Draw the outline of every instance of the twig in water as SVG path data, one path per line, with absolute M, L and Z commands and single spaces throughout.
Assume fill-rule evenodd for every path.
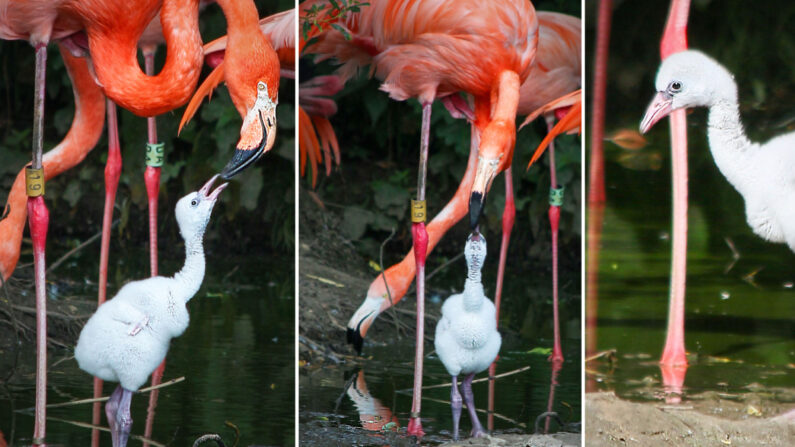
M 528 370 L 532 367 L 526 366 L 514 370 L 499 374 L 493 377 L 494 380 L 514 375 Z M 423 386 L 422 390 L 429 389 L 449 387 L 452 385 L 452 381 L 447 383 L 432 385 Z M 483 378 L 478 379 L 471 381 L 472 384 L 484 382 L 489 380 L 488 376 Z M 398 390 L 397 392 L 413 391 L 412 387 L 407 389 Z
M 337 399 L 335 400 L 335 404 L 334 413 L 339 413 L 339 408 L 341 404 L 343 399 L 347 393 L 348 389 L 352 386 L 353 383 L 357 378 L 360 371 L 356 371 L 346 382 L 341 393 Z
M 62 256 L 48 267 L 46 271 L 47 274 L 51 273 L 65 261 L 70 257 L 95 241 L 100 238 L 102 232 L 100 231 Z M 119 223 L 120 219 L 116 219 L 111 225 L 111 229 Z
M 85 428 L 107 432 L 110 432 L 110 429 L 106 427 L 78 421 L 70 420 L 49 416 L 46 417 L 47 420 L 56 421 L 73 425 L 78 427 Z M 155 447 L 167 447 L 166 445 L 144 437 L 139 435 L 130 435 L 130 439 L 135 439 L 145 443 L 147 443 Z
M 728 273 L 734 266 L 737 263 L 741 256 L 739 252 L 733 242 L 729 237 L 725 237 L 725 241 L 732 253 L 732 260 L 727 266 L 724 271 L 724 274 L 728 274 Z
M 763 267 L 758 267 L 741 278 L 741 279 L 757 289 L 761 289 L 761 288 L 756 282 L 756 275 L 765 268 Z
M 511 423 L 522 428 L 526 427 L 526 424 L 510 418 L 495 412 L 493 412 L 494 417 Z M 439 399 L 431 398 L 424 395 L 423 394 L 422 399 L 427 401 L 440 403 L 443 404 L 450 405 L 450 401 Z M 476 409 L 477 412 L 487 414 L 489 411 L 482 409 Z
M 109 400 L 109 395 L 97 398 L 91 398 L 47 405 L 46 408 L 54 408 L 65 407 L 84 404 L 98 402 L 103 402 Z M 184 375 L 166 382 L 161 383 L 161 384 L 140 389 L 134 393 L 138 394 L 144 393 L 169 386 L 179 383 L 185 380 Z M 33 409 L 33 407 L 18 411 L 22 412 Z
M 616 354 L 616 349 L 609 349 L 611 350 L 607 350 L 596 353 L 590 356 L 585 358 L 585 363 L 588 363 L 594 360 L 598 359 L 602 357 L 606 357 L 611 361 L 615 358 Z
M 233 429 L 235 433 L 235 440 L 232 446 L 233 447 L 237 447 L 238 442 L 240 437 L 240 431 L 237 425 L 233 423 L 230 421 L 225 421 L 224 424 L 229 427 Z
M 239 270 L 239 265 L 235 265 L 229 272 L 225 274 L 221 281 L 222 283 L 226 283 L 229 278 L 230 277 Z

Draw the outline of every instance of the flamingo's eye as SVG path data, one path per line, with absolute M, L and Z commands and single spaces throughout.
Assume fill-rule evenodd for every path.
M 195 199 L 194 198 L 191 202 L 191 206 L 195 207 L 196 206 L 198 205 L 198 201 Z
M 681 91 L 682 87 L 682 83 L 678 81 L 672 81 L 669 86 L 668 90 L 672 93 L 677 93 Z

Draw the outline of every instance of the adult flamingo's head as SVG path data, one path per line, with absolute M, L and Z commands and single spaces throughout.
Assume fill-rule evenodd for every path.
M 253 2 L 236 2 L 223 9 L 228 21 L 227 42 L 222 67 L 226 83 L 233 103 L 243 119 L 239 140 L 231 159 L 221 173 L 222 178 L 229 179 L 251 164 L 273 147 L 276 134 L 276 112 L 280 75 L 279 58 L 269 39 L 261 30 L 258 23 L 259 17 Z
M 485 128 L 480 136 L 479 152 L 475 176 L 472 186 L 469 204 L 470 226 L 472 230 L 476 228 L 484 208 L 486 195 L 490 189 L 493 181 L 498 173 L 504 171 L 511 163 L 515 141 L 515 125 L 513 120 L 494 120 Z
M 486 195 L 496 175 L 511 166 L 516 137 L 515 119 L 518 105 L 520 81 L 519 75 L 515 72 L 506 69 L 499 76 L 496 84 L 492 90 L 490 102 L 476 100 L 476 129 L 481 129 L 480 123 L 487 123 L 483 128 L 482 132 L 475 132 L 478 139 L 478 159 L 475 177 L 472 185 L 469 204 L 470 226 L 473 230 L 477 227 L 479 219 L 482 214 Z M 490 103 L 493 107 L 485 107 Z
M 275 109 L 278 102 L 278 92 L 280 73 L 280 59 L 289 68 L 295 64 L 293 56 L 295 12 L 291 10 L 281 12 L 257 21 L 257 12 L 252 2 L 235 2 L 227 5 L 229 25 L 229 34 L 206 44 L 204 48 L 205 62 L 214 69 L 197 90 L 187 107 L 180 124 L 180 130 L 194 115 L 204 97 L 209 96 L 216 86 L 225 80 L 232 100 L 243 119 L 239 140 L 232 158 L 220 175 L 227 179 L 235 175 L 258 159 L 273 146 L 275 139 L 276 118 Z
M 655 84 L 657 93 L 650 104 L 640 125 L 641 134 L 647 132 L 652 126 L 675 110 L 700 106 L 709 107 L 722 101 L 736 101 L 737 95 L 737 89 L 729 72 L 713 59 L 698 51 L 688 50 L 673 54 L 663 61 L 659 69 Z
M 262 34 L 258 33 L 263 39 L 267 48 L 257 52 L 246 64 L 247 68 L 233 67 L 228 53 L 225 59 L 224 68 L 231 99 L 243 118 L 240 136 L 232 158 L 221 172 L 223 178 L 228 179 L 240 172 L 272 148 L 275 141 L 276 131 L 276 106 L 278 102 L 279 72 L 279 62 L 275 52 Z M 231 46 L 226 53 L 231 51 Z

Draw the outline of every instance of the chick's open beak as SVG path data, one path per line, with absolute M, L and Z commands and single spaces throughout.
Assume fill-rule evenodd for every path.
M 222 191 L 228 186 L 228 183 L 224 183 L 220 185 L 214 190 L 211 193 L 210 190 L 214 182 L 218 179 L 219 175 L 215 174 L 209 181 L 205 183 L 199 191 L 200 196 L 205 200 L 209 200 L 213 201 L 217 200 L 220 193 Z
M 642 134 L 647 132 L 654 124 L 670 114 L 672 110 L 672 105 L 673 97 L 665 92 L 658 92 L 653 99 L 651 103 L 648 107 L 640 125 L 640 131 Z

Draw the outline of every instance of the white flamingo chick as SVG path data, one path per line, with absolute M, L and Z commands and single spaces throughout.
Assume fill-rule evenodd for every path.
M 200 288 L 205 272 L 205 262 L 202 239 L 214 205 L 220 193 L 228 184 L 222 184 L 210 193 L 210 188 L 218 176 L 216 175 L 197 192 L 192 192 L 178 201 L 175 212 L 181 235 L 185 241 L 186 257 L 184 267 L 171 278 L 159 276 L 128 283 L 120 289 L 114 298 L 103 303 L 89 320 L 81 332 L 75 352 L 75 357 L 81 369 L 103 380 L 120 383 L 104 407 L 111 431 L 114 447 L 124 447 L 128 440 L 132 423 L 130 408 L 132 394 L 145 383 L 150 375 L 165 358 L 171 339 L 181 335 L 187 328 L 189 320 L 186 304 Z
M 473 425 L 471 437 L 482 437 L 486 434 L 476 415 L 471 384 L 475 374 L 486 370 L 497 356 L 501 345 L 501 336 L 497 330 L 495 305 L 485 296 L 481 280 L 481 269 L 486 257 L 487 247 L 485 238 L 476 232 L 468 237 L 465 250 L 468 272 L 463 293 L 450 296 L 442 305 L 442 315 L 437 327 L 434 341 L 437 354 L 452 378 L 451 402 L 454 439 L 458 440 L 458 429 L 462 406 L 462 398 L 459 392 L 457 378 L 461 374 L 465 375 L 462 382 L 463 396 Z
M 658 121 L 678 109 L 696 107 L 709 107 L 708 136 L 710 149 L 716 164 L 724 176 L 745 199 L 747 223 L 757 235 L 768 241 L 787 243 L 790 249 L 795 251 L 795 167 L 795 131 L 775 138 L 763 144 L 752 142 L 746 136 L 740 119 L 737 86 L 730 72 L 713 59 L 698 51 L 688 50 L 670 56 L 660 65 L 655 84 L 658 92 L 649 106 L 639 128 L 644 133 Z

